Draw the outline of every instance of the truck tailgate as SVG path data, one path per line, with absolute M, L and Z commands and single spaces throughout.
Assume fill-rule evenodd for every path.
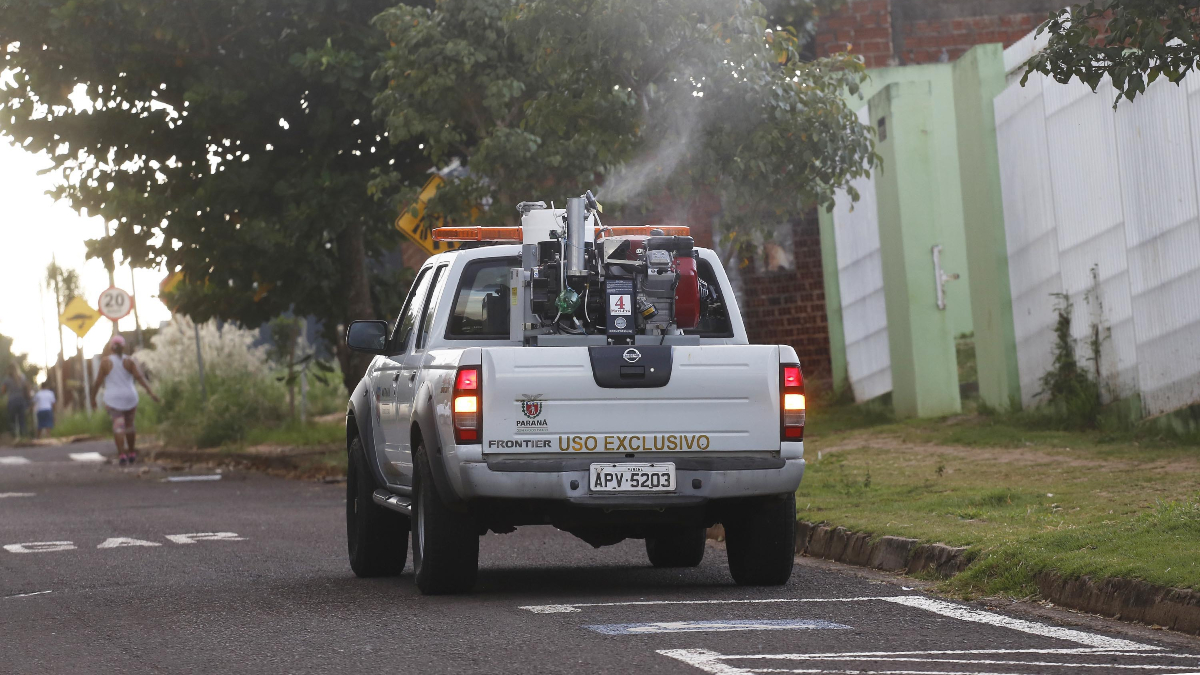
M 665 385 L 633 388 L 601 387 L 594 376 L 592 358 L 587 347 L 490 347 L 482 349 L 483 449 L 485 454 L 584 452 L 588 453 L 778 451 L 780 447 L 779 386 L 779 351 L 777 346 L 761 345 L 671 346 L 670 380 Z

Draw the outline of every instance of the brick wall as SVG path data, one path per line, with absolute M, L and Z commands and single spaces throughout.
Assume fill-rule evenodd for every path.
M 750 341 L 754 343 L 792 345 L 802 362 L 806 383 L 814 390 L 828 387 L 831 380 L 830 343 L 826 312 L 818 221 L 814 210 L 809 215 L 793 224 L 792 238 L 794 247 L 795 265 L 793 269 L 770 272 L 752 272 L 753 266 L 742 271 L 743 295 L 741 310 Z
M 848 49 L 863 58 L 868 68 L 955 60 L 973 45 L 996 42 L 1011 45 L 1047 18 L 1050 12 L 1069 4 L 1062 0 L 849 0 L 842 8 L 819 22 L 815 42 L 816 54 L 825 55 Z
M 814 41 L 817 55 L 822 56 L 847 50 L 864 58 L 865 64 L 869 69 L 892 65 L 893 46 L 891 0 L 850 0 L 837 12 L 819 22 Z

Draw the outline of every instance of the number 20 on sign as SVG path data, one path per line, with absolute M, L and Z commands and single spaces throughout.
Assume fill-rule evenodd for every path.
M 116 321 L 128 315 L 133 307 L 133 297 L 124 290 L 114 287 L 110 287 L 101 293 L 98 304 L 98 309 L 103 316 L 111 320 Z

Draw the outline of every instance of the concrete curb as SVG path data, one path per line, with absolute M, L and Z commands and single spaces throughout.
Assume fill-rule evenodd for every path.
M 309 459 L 342 449 L 338 446 L 318 446 L 310 448 L 273 448 L 268 452 L 232 452 L 217 450 L 194 450 L 171 448 L 158 448 L 150 452 L 150 460 L 192 465 L 224 466 L 290 478 L 317 480 L 340 478 L 344 475 L 340 469 L 310 464 Z
M 1042 596 L 1059 606 L 1118 619 L 1165 627 L 1178 632 L 1200 635 L 1200 592 L 1154 585 L 1140 580 L 1113 578 L 1095 580 L 1089 577 L 1066 578 L 1056 573 L 1048 572 L 1037 575 L 1036 581 Z M 796 525 L 796 553 L 879 570 L 912 574 L 927 571 L 946 579 L 963 571 L 971 561 L 966 554 L 967 547 L 953 547 L 942 544 L 921 544 L 919 540 L 885 535 L 874 539 L 870 534 L 850 531 L 845 528 L 800 521 Z
M 1069 579 L 1055 573 L 1042 573 L 1035 578 L 1041 594 L 1060 606 L 1119 619 L 1164 627 L 1176 631 L 1200 636 L 1200 591 L 1164 587 L 1138 580 L 1115 578 L 1095 580 L 1089 577 Z
M 796 525 L 796 553 L 861 566 L 887 571 L 914 573 L 930 572 L 942 577 L 950 577 L 962 571 L 968 563 L 965 547 L 953 547 L 942 544 L 921 544 L 918 540 L 893 536 L 885 536 L 873 539 L 871 534 L 850 531 L 845 528 L 799 521 Z

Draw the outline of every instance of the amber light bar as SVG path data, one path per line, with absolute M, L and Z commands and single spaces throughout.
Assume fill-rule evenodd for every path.
M 433 229 L 433 239 L 437 241 L 501 241 L 522 242 L 522 229 L 518 227 L 443 227 Z

